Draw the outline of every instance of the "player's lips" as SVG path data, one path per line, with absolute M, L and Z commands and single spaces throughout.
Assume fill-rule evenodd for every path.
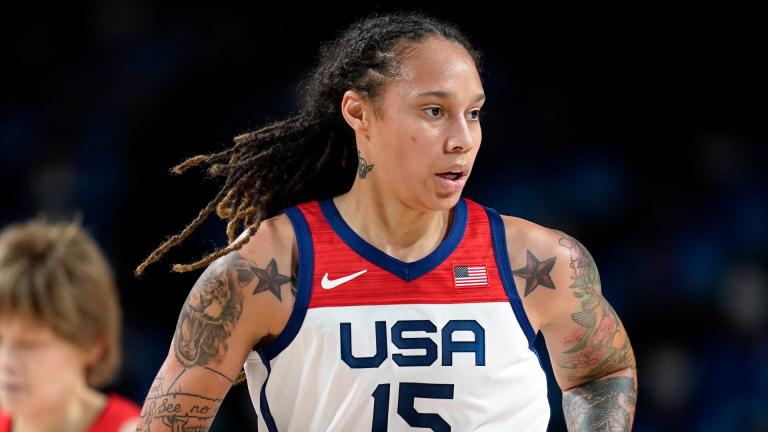
M 464 165 L 455 165 L 445 170 L 435 174 L 435 178 L 438 185 L 442 188 L 452 192 L 460 190 L 464 185 L 468 176 L 468 172 Z

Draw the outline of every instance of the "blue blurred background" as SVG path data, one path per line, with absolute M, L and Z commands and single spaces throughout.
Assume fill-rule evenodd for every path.
M 589 247 L 600 269 L 604 293 L 624 321 L 637 355 L 640 381 L 635 431 L 768 431 L 768 271 L 768 177 L 766 173 L 768 133 L 768 54 L 759 41 L 764 32 L 745 15 L 737 17 L 720 12 L 703 20 L 638 10 L 630 15 L 583 11 L 578 15 L 505 9 L 474 2 L 421 8 L 461 26 L 486 56 L 484 84 L 488 98 L 483 123 L 484 143 L 464 195 L 503 212 L 568 232 Z M 131 271 L 161 240 L 184 227 L 220 186 L 193 174 L 171 178 L 168 168 L 188 156 L 223 149 L 236 134 L 285 116 L 294 106 L 296 82 L 312 66 L 319 43 L 332 38 L 353 19 L 374 10 L 392 10 L 386 5 L 349 6 L 330 12 L 326 3 L 301 9 L 294 5 L 199 6 L 128 0 L 109 0 L 90 4 L 31 7 L 4 13 L 2 30 L 3 61 L 0 100 L 0 226 L 42 213 L 67 216 L 79 211 L 116 268 L 125 314 L 125 366 L 112 389 L 141 402 L 168 349 L 180 307 L 198 274 L 170 274 L 168 263 L 190 261 L 226 243 L 221 221 L 212 220 L 138 280 Z M 254 415 L 244 385 L 229 392 L 213 430 L 255 430 Z M 564 430 L 558 387 L 549 370 L 552 431 Z M 537 348 L 546 351 L 541 336 Z

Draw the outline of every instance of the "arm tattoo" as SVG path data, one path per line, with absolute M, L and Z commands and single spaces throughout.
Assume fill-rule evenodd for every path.
M 179 386 L 173 388 L 178 376 L 167 389 L 163 389 L 164 381 L 163 377 L 158 376 L 153 382 L 141 412 L 136 432 L 149 432 L 153 430 L 151 426 L 156 426 L 158 421 L 167 428 L 162 431 L 207 432 L 217 412 L 221 399 L 211 398 L 185 391 Z
M 268 290 L 274 294 L 280 302 L 282 301 L 281 292 L 281 285 L 291 282 L 291 278 L 278 272 L 276 260 L 272 258 L 266 269 L 261 269 L 255 266 L 253 262 L 247 261 L 246 267 L 240 270 L 239 276 L 243 279 L 243 283 L 247 283 L 252 280 L 254 275 L 258 277 L 259 281 L 257 286 L 253 290 L 252 294 L 256 294 Z
M 276 259 L 272 259 L 265 269 L 261 269 L 252 261 L 245 258 L 236 251 L 226 257 L 213 263 L 201 276 L 192 289 L 181 311 L 175 334 L 175 351 L 177 359 L 184 367 L 201 366 L 220 363 L 221 358 L 228 348 L 226 341 L 231 334 L 242 311 L 244 289 L 257 281 L 252 294 L 269 291 L 282 302 L 280 291 L 283 284 L 290 282 L 290 277 L 278 273 Z
M 631 429 L 632 416 L 636 402 L 636 389 L 635 380 L 631 377 L 614 377 L 606 379 L 595 381 L 568 391 L 563 394 L 563 409 L 567 427 L 570 432 L 617 431 L 627 431 Z
M 228 346 L 226 342 L 242 312 L 243 300 L 240 288 L 242 284 L 249 282 L 253 277 L 253 273 L 248 270 L 250 261 L 244 260 L 237 252 L 230 256 L 215 262 L 203 273 L 193 287 L 181 311 L 176 330 L 174 346 L 177 359 L 186 368 L 219 363 Z
M 254 285 L 253 295 L 269 290 L 281 302 L 280 288 L 284 284 L 290 282 L 291 278 L 278 273 L 276 259 L 272 259 L 265 269 L 261 269 L 252 261 L 244 257 L 238 252 L 234 252 L 210 265 L 199 278 L 190 292 L 180 314 L 175 333 L 173 347 L 176 358 L 184 368 L 169 384 L 165 384 L 163 376 L 159 375 L 153 383 L 143 407 L 137 431 L 149 432 L 151 426 L 164 425 L 163 431 L 184 432 L 207 432 L 222 401 L 181 388 L 183 384 L 176 384 L 183 375 L 191 372 L 212 374 L 230 385 L 234 383 L 230 377 L 213 367 L 221 364 L 228 347 L 227 343 L 243 310 L 243 294 Z
M 513 270 L 513 274 L 526 280 L 524 297 L 533 291 L 536 287 L 541 286 L 552 289 L 555 289 L 554 283 L 550 275 L 550 273 L 555 264 L 556 257 L 552 257 L 541 262 L 530 250 L 527 250 L 527 265 L 517 270 Z
M 600 280 L 596 265 L 587 249 L 576 239 L 560 231 L 555 230 L 561 237 L 558 244 L 570 250 L 571 283 L 570 287 L 573 291 L 573 295 L 580 300 L 581 310 L 572 314 L 571 318 L 579 327 L 562 341 L 572 347 L 562 353 L 567 355 L 567 361 L 559 361 L 559 366 L 572 371 L 569 380 L 580 382 L 592 381 L 609 373 L 629 367 L 635 369 L 635 359 L 629 340 L 615 311 L 600 293 Z

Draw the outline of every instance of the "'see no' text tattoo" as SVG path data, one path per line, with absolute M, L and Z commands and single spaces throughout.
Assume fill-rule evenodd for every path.
M 137 432 L 150 432 L 154 430 L 158 430 L 155 426 L 159 424 L 165 426 L 161 431 L 186 432 L 207 432 L 215 416 L 221 400 L 184 391 L 180 386 L 174 386 L 174 382 L 167 389 L 163 389 L 164 380 L 161 376 L 154 380 L 144 404 L 137 427 Z M 173 382 L 186 372 L 182 371 Z

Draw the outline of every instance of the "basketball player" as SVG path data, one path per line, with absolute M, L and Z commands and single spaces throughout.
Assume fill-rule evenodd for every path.
M 302 83 L 301 111 L 296 116 L 235 138 L 235 146 L 220 153 L 191 158 L 175 168 L 176 173 L 200 164 L 227 180 L 222 190 L 184 232 L 167 240 L 137 268 L 137 274 L 189 234 L 213 210 L 228 221 L 229 246 L 196 263 L 173 267 L 181 272 L 208 265 L 183 305 L 170 350 L 145 400 L 139 427 L 143 431 L 207 430 L 221 401 L 243 368 L 261 431 L 546 431 L 549 418 L 546 377 L 533 344 L 539 330 L 544 334 L 557 380 L 564 393 L 563 406 L 570 430 L 631 430 L 637 392 L 634 355 L 621 321 L 603 296 L 595 263 L 583 245 L 567 234 L 507 215 L 461 196 L 481 143 L 480 114 L 485 98 L 480 76 L 480 56 L 454 26 L 413 12 L 362 18 L 320 51 L 318 68 Z M 235 239 L 241 222 L 246 230 Z
M 109 383 L 120 361 L 120 311 L 111 270 L 95 242 L 77 223 L 52 223 L 41 221 L 32 221 L 8 227 L 0 233 L 0 432 L 43 432 L 52 431 L 125 432 L 135 430 L 140 408 L 134 403 L 115 394 L 104 394 L 96 389 Z

